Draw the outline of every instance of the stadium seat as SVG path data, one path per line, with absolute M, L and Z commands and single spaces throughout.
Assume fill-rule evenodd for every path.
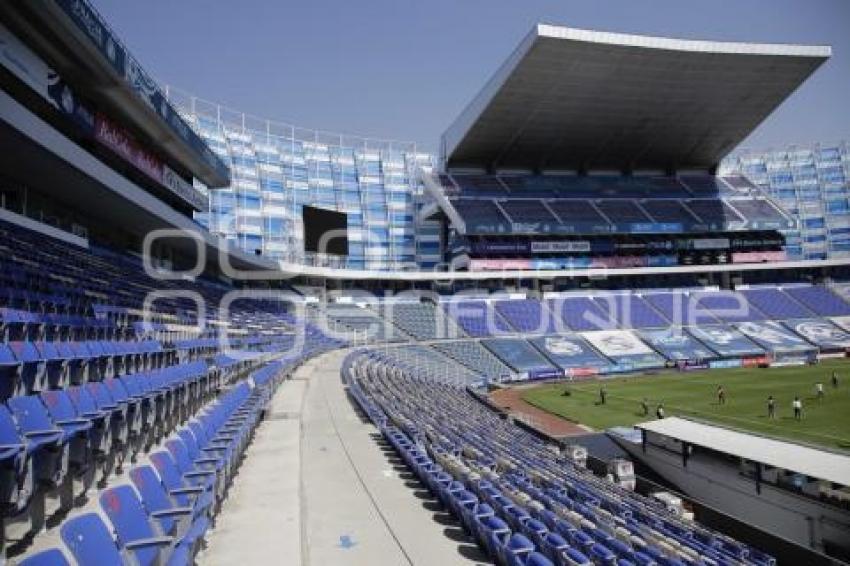
M 137 490 L 145 510 L 151 522 L 158 522 L 160 529 L 166 534 L 185 541 L 192 549 L 193 555 L 199 551 L 202 539 L 210 525 L 210 521 L 205 510 L 196 508 L 192 506 L 179 506 L 175 499 L 167 492 L 153 468 L 149 466 L 138 466 L 130 470 L 130 479 Z
M 71 566 L 71 564 L 61 550 L 57 548 L 51 548 L 30 556 L 18 562 L 17 561 L 18 566 Z
M 130 551 L 140 565 L 152 565 L 162 563 L 175 564 L 185 564 L 190 562 L 193 555 L 193 546 L 195 541 L 185 537 L 165 535 L 163 529 L 158 525 L 151 523 L 147 514 L 133 487 L 129 485 L 122 485 L 104 490 L 99 497 L 100 505 L 114 527 L 117 540 L 121 548 Z
M 99 514 L 92 512 L 70 518 L 61 525 L 60 531 L 63 542 L 75 559 L 78 564 L 96 564 L 106 566 L 121 566 L 132 561 L 137 561 L 137 557 L 130 554 L 138 550 L 142 551 L 146 548 L 155 549 L 167 542 L 156 539 L 141 540 L 128 543 L 121 549 Z

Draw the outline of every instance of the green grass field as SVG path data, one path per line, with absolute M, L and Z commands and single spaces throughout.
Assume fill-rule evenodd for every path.
M 523 395 L 524 400 L 542 409 L 596 429 L 603 429 L 619 425 L 627 426 L 654 418 L 656 405 L 662 401 L 667 416 L 690 416 L 747 431 L 850 451 L 850 363 L 843 360 L 827 360 L 815 366 L 715 370 L 686 373 L 669 372 L 656 375 L 639 375 L 612 379 L 544 385 L 529 389 Z M 791 403 L 796 394 L 803 400 L 803 420 L 794 421 Z M 777 399 L 777 419 L 768 419 L 766 400 L 770 394 Z M 722 384 L 728 397 L 725 405 L 718 405 L 716 394 L 717 386 Z M 824 383 L 825 397 L 821 402 L 816 399 L 815 384 L 819 380 Z M 643 398 L 649 399 L 650 417 L 643 416 L 640 403 Z M 607 393 L 606 405 L 599 405 L 599 389 L 604 383 Z M 833 389 L 830 380 L 833 369 L 839 375 L 839 388 Z M 569 396 L 562 395 L 566 388 L 571 392 Z

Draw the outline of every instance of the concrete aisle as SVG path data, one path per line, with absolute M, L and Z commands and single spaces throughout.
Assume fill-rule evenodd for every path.
M 207 536 L 208 546 L 196 559 L 199 564 L 215 565 L 254 564 L 301 564 L 300 471 L 300 418 L 306 385 L 304 378 L 310 365 L 309 363 L 297 371 L 294 379 L 284 382 L 272 400 L 266 419 L 259 427 L 236 476 L 213 531 Z
M 335 351 L 310 362 L 297 371 L 293 380 L 285 383 L 274 399 L 269 421 L 261 425 L 205 551 L 199 558 L 201 564 L 287 564 L 336 565 L 473 564 L 487 561 L 477 548 L 409 473 L 390 447 L 385 445 L 373 425 L 362 419 L 352 406 L 338 373 L 345 352 Z M 300 428 L 300 443 L 292 441 Z

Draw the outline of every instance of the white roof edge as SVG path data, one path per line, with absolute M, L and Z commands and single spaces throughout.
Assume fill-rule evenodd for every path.
M 467 104 L 459 115 L 442 136 L 440 147 L 440 160 L 444 164 L 449 156 L 460 142 L 465 134 L 478 117 L 481 112 L 495 95 L 519 62 L 525 55 L 540 35 L 540 26 L 538 23 L 530 31 L 473 98 Z
M 680 417 L 671 417 L 665 419 L 639 423 L 635 427 L 719 452 L 761 463 L 793 472 L 843 485 L 850 486 L 850 455 L 830 450 L 826 448 L 821 449 L 792 442 L 734 430 L 718 425 L 711 425 Z
M 440 164 L 445 171 L 449 158 L 513 71 L 539 38 L 560 39 L 570 41 L 579 41 L 604 45 L 676 51 L 687 53 L 714 53 L 720 55 L 759 55 L 768 56 L 807 57 L 826 60 L 832 56 L 832 48 L 827 45 L 816 45 L 697 40 L 590 30 L 539 23 L 534 25 L 530 31 L 474 97 L 470 101 L 441 136 L 439 151 Z
M 826 45 L 818 45 L 721 41 L 686 39 L 590 30 L 546 24 L 537 24 L 536 31 L 538 36 L 543 37 L 620 46 L 681 51 L 687 52 L 729 54 L 791 56 L 826 58 L 830 57 L 832 53 L 831 47 Z

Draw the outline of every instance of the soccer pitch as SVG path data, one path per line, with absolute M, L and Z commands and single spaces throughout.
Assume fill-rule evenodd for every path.
M 690 416 L 743 430 L 780 438 L 850 450 L 850 363 L 844 360 L 828 360 L 814 366 L 712 370 L 687 373 L 667 372 L 656 375 L 639 375 L 609 379 L 543 385 L 529 389 L 522 394 L 524 400 L 542 409 L 596 429 L 630 425 L 655 418 L 655 411 L 659 402 L 663 403 L 666 416 Z M 797 422 L 793 417 L 792 402 L 796 394 L 803 401 L 803 419 Z M 770 394 L 776 399 L 776 419 L 768 419 L 767 399 Z M 721 384 L 726 392 L 726 405 L 718 404 L 717 389 Z M 816 399 L 816 382 L 823 382 L 825 394 L 822 400 Z M 839 377 L 839 388 L 833 388 L 830 378 L 834 369 Z M 648 400 L 650 416 L 644 416 L 641 405 L 644 398 Z M 604 405 L 599 404 L 601 387 L 606 388 L 607 398 Z

